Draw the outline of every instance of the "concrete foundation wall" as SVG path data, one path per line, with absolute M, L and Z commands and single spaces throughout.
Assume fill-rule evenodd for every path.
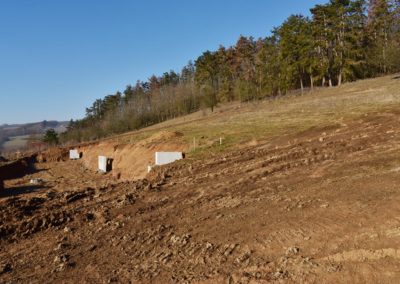
M 171 163 L 175 161 L 183 159 L 183 153 L 181 152 L 156 152 L 155 155 L 155 164 L 158 165 L 163 165 Z
M 107 172 L 107 159 L 108 161 L 107 157 L 103 156 L 99 156 L 98 159 L 98 170 L 102 172 Z
M 74 149 L 69 151 L 69 156 L 71 160 L 75 160 L 80 159 L 80 154 L 78 150 Z

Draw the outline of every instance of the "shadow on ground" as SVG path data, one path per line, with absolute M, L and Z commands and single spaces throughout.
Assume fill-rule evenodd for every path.
M 17 196 L 21 194 L 24 194 L 36 192 L 40 190 L 47 189 L 48 187 L 41 185 L 27 185 L 23 186 L 20 186 L 8 188 L 1 190 L 0 191 L 0 198 L 4 198 L 8 197 Z
M 28 174 L 32 174 L 43 171 L 47 171 L 46 170 L 36 169 L 35 164 L 34 157 L 25 157 L 27 158 L 20 159 L 0 166 L 0 180 L 8 180 L 13 179 L 20 178 Z

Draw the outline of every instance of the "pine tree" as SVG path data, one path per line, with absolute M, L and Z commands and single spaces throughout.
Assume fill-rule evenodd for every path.
M 218 102 L 217 98 L 218 88 L 218 74 L 219 70 L 218 61 L 216 54 L 209 51 L 205 51 L 195 62 L 196 69 L 195 80 L 200 90 L 203 95 L 203 100 L 207 107 L 209 107 L 213 111 Z
M 399 25 L 399 1 L 379 0 L 374 0 L 370 5 L 369 9 L 370 13 L 369 14 L 368 29 L 371 37 L 370 48 L 372 55 L 370 55 L 372 65 L 376 67 L 380 73 L 386 74 L 395 70 L 396 70 L 399 52 L 398 51 L 398 35 L 400 26 Z
M 257 94 L 255 86 L 256 81 L 256 77 L 255 50 L 255 42 L 253 38 L 247 38 L 241 35 L 234 48 L 235 54 L 235 58 L 234 67 L 236 75 L 235 90 L 235 94 L 237 98 L 241 101 L 246 101 L 257 98 L 256 95 Z
M 302 92 L 303 94 L 304 86 L 304 78 L 312 76 L 312 69 L 313 64 L 312 55 L 314 48 L 313 40 L 311 30 L 311 24 L 308 18 L 306 18 L 300 15 L 292 15 L 280 26 L 277 32 L 279 34 L 280 42 L 280 48 L 283 56 L 287 61 L 289 78 L 297 78 Z

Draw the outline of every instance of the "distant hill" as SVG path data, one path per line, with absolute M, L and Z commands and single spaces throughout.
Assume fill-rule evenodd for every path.
M 6 142 L 10 140 L 11 137 L 26 136 L 30 136 L 32 135 L 39 136 L 45 133 L 49 129 L 55 129 L 59 133 L 66 131 L 66 128 L 70 122 L 66 121 L 45 121 L 47 120 L 41 122 L 21 124 L 6 124 L 0 125 L 0 150 L 4 150 L 3 147 Z

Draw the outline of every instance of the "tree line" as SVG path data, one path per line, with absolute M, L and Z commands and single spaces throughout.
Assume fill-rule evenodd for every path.
M 345 82 L 374 77 L 400 71 L 400 0 L 331 0 L 324 4 L 314 6 L 311 10 L 311 18 L 300 15 L 292 15 L 279 26 L 273 29 L 268 37 L 256 39 L 250 37 L 240 36 L 235 45 L 228 47 L 221 46 L 215 51 L 206 51 L 193 62 L 189 62 L 180 72 L 170 71 L 158 76 L 153 75 L 146 81 L 137 81 L 135 85 L 128 85 L 124 91 L 109 95 L 95 101 L 92 106 L 86 109 L 86 116 L 82 119 L 70 122 L 67 132 L 60 137 L 64 141 L 79 141 L 96 139 L 105 136 L 137 129 L 196 111 L 203 107 L 213 110 L 218 103 L 234 101 L 256 101 L 268 97 L 284 95 L 290 90 L 299 89 L 303 92 L 307 88 L 339 86 Z

